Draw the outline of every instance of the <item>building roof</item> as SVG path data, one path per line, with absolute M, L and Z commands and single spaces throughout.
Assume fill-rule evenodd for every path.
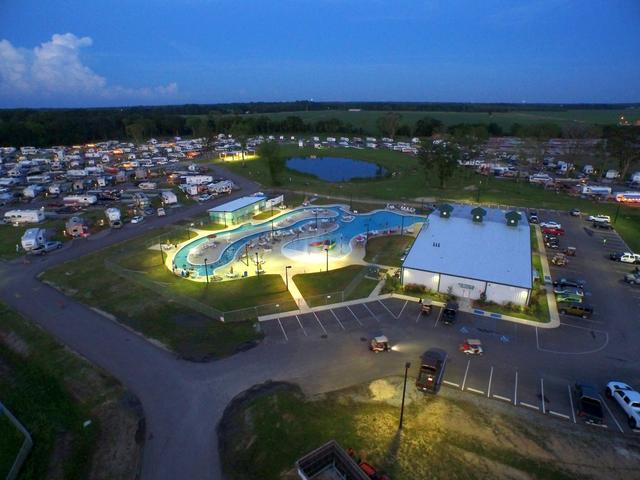
M 239 198 L 218 206 L 208 209 L 208 212 L 233 212 L 244 207 L 254 204 L 261 201 L 263 201 L 267 198 L 263 196 L 246 196 Z
M 471 207 L 455 205 L 450 218 L 443 218 L 436 214 L 430 215 L 417 237 L 404 262 L 403 267 L 530 289 L 532 285 L 532 277 L 530 228 L 528 222 L 522 220 L 518 226 L 507 226 L 505 216 L 506 211 L 495 209 L 487 209 L 487 214 L 481 223 L 472 221 Z

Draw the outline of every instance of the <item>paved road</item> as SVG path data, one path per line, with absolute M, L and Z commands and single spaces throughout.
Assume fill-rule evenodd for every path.
M 523 408 L 536 408 L 545 413 L 553 412 L 570 418 L 570 395 L 563 393 L 566 385 L 577 378 L 595 381 L 600 385 L 613 377 L 637 385 L 640 381 L 637 349 L 640 294 L 619 282 L 621 267 L 606 260 L 601 241 L 578 220 L 562 217 L 571 243 L 577 246 L 580 254 L 570 268 L 588 281 L 589 297 L 599 313 L 589 322 L 566 318 L 558 330 L 547 331 L 464 314 L 453 328 L 439 323 L 437 310 L 428 318 L 418 317 L 417 306 L 398 300 L 369 303 L 352 308 L 280 319 L 264 324 L 267 337 L 259 347 L 217 362 L 198 364 L 183 361 L 88 308 L 36 280 L 37 273 L 53 265 L 139 234 L 143 229 L 125 228 L 90 241 L 74 243 L 71 247 L 25 266 L 17 262 L 0 266 L 0 298 L 22 314 L 35 321 L 75 351 L 112 373 L 141 399 L 147 419 L 147 436 L 142 473 L 143 479 L 222 479 L 217 448 L 216 426 L 226 405 L 235 395 L 266 379 L 298 381 L 309 393 L 330 390 L 386 375 L 401 373 L 405 360 L 415 361 L 423 350 L 434 345 L 449 350 L 451 358 L 446 377 L 450 387 L 493 397 L 497 401 L 514 401 Z M 383 356 L 368 353 L 365 339 L 379 329 L 401 345 L 400 351 Z M 484 358 L 468 360 L 455 350 L 461 339 L 471 335 L 481 337 L 489 349 Z M 194 206 L 169 217 L 151 220 L 148 225 L 155 227 L 198 213 L 206 206 Z M 236 181 L 248 192 L 258 187 L 243 180 Z M 616 431 L 613 419 L 609 431 Z

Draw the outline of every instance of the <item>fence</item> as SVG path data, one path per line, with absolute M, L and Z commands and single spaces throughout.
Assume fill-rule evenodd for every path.
M 19 472 L 33 445 L 33 441 L 30 434 L 26 429 L 0 401 L 0 414 L 4 414 L 15 427 L 24 436 L 24 440 L 12 466 L 6 477 L 6 480 L 13 480 L 17 478 Z

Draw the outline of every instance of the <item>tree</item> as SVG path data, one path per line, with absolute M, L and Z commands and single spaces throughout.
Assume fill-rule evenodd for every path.
M 640 141 L 640 128 L 624 126 L 622 127 L 611 128 L 606 132 L 607 146 L 607 150 L 610 156 L 618 160 L 621 178 L 625 179 L 627 174 L 632 166 L 636 165 L 640 160 L 640 148 L 637 146 Z
M 458 146 L 450 141 L 439 139 L 424 143 L 419 155 L 419 159 L 424 169 L 425 177 L 427 183 L 431 174 L 435 173 L 438 179 L 440 189 L 444 188 L 445 182 L 453 176 L 458 165 L 458 160 L 460 156 L 460 151 Z
M 280 154 L 280 150 L 279 145 L 275 142 L 271 141 L 262 143 L 258 148 L 258 154 L 261 159 L 267 162 L 273 185 L 281 185 L 281 174 L 284 170 L 285 166 L 284 158 Z
M 416 122 L 413 133 L 414 136 L 419 137 L 430 137 L 435 133 L 441 130 L 443 126 L 442 122 L 436 119 L 429 117 L 424 117 Z
M 240 143 L 241 148 L 242 166 L 245 166 L 245 152 L 249 130 L 248 126 L 243 122 L 238 122 L 232 126 L 230 132 L 232 136 L 236 141 Z
M 398 128 L 402 117 L 399 113 L 390 112 L 382 116 L 377 119 L 377 126 L 381 133 L 391 138 L 394 138 L 396 134 Z
M 133 138 L 136 143 L 142 143 L 144 139 L 145 130 L 145 126 L 143 122 L 138 121 L 127 125 L 125 129 L 126 133 L 129 137 Z
M 186 119 L 186 127 L 191 130 L 192 137 L 198 137 L 201 131 L 203 124 L 202 118 L 191 116 Z

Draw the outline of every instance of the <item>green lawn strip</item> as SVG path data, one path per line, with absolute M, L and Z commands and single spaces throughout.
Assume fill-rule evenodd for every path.
M 157 233 L 153 237 L 139 238 L 53 268 L 44 273 L 43 279 L 57 285 L 80 301 L 115 315 L 119 320 L 150 338 L 158 340 L 185 358 L 196 360 L 223 357 L 234 353 L 239 348 L 260 338 L 251 321 L 236 321 L 223 323 L 218 320 L 220 312 L 243 310 L 224 319 L 247 320 L 276 310 L 275 304 L 285 305 L 294 303 L 279 275 L 267 275 L 211 284 L 190 281 L 175 276 L 161 264 L 160 250 L 149 250 L 147 245 L 157 237 Z M 122 274 L 115 275 L 107 266 L 111 261 L 126 271 Z M 262 310 L 252 308 L 259 305 L 269 305 Z M 175 235 L 175 231 L 162 234 Z
M 401 258 L 405 250 L 412 245 L 415 237 L 404 235 L 389 235 L 391 236 L 374 237 L 367 242 L 364 260 L 371 263 L 389 266 L 400 267 L 402 264 Z
M 345 300 L 353 300 L 368 297 L 377 285 L 378 281 L 372 279 L 366 278 L 362 278 L 355 287 L 351 291 L 346 294 Z
M 342 292 L 348 287 L 355 277 L 361 274 L 365 267 L 358 265 L 349 266 L 326 272 L 320 272 L 295 275 L 292 279 L 309 305 L 314 306 L 343 301 Z M 330 299 L 325 298 L 328 294 L 333 294 Z
M 0 416 L 0 478 L 5 478 L 9 472 L 16 459 L 18 453 L 25 439 L 21 432 L 15 427 L 3 412 Z
M 245 399 L 226 412 L 221 425 L 221 456 L 225 473 L 233 480 L 255 479 L 275 480 L 292 470 L 297 459 L 334 438 L 343 448 L 352 448 L 367 462 L 384 471 L 392 478 L 405 479 L 430 478 L 490 478 L 490 472 L 478 470 L 477 461 L 485 459 L 528 473 L 540 474 L 535 478 L 571 479 L 561 468 L 518 451 L 515 447 L 499 446 L 495 442 L 485 446 L 480 439 L 484 432 L 492 429 L 492 422 L 487 413 L 471 403 L 437 397 L 428 397 L 406 406 L 404 426 L 401 437 L 396 436 L 399 407 L 380 402 L 354 400 L 352 396 L 333 391 L 316 400 L 306 399 L 297 387 L 283 385 Z M 448 424 L 448 414 L 472 418 L 474 424 L 463 432 Z M 347 390 L 360 397 L 368 395 L 355 387 Z M 474 430 L 479 432 L 480 437 L 474 436 Z
M 33 448 L 21 472 L 20 479 L 44 479 L 52 461 L 62 464 L 63 477 L 67 479 L 86 479 L 101 424 L 92 412 L 99 406 L 116 401 L 123 395 L 123 389 L 115 380 L 96 370 L 87 362 L 72 354 L 64 347 L 0 303 L 0 333 L 20 339 L 11 343 L 20 347 L 11 349 L 4 343 L 0 343 L 0 364 L 7 366 L 7 374 L 0 376 L 0 398 L 31 434 L 34 442 Z M 68 436 L 68 450 L 62 458 L 51 458 L 54 446 L 64 436 Z M 92 420 L 91 425 L 85 428 L 82 423 L 86 420 Z
M 252 220 L 265 220 L 277 215 L 281 212 L 278 208 L 273 210 L 269 209 L 254 216 Z

